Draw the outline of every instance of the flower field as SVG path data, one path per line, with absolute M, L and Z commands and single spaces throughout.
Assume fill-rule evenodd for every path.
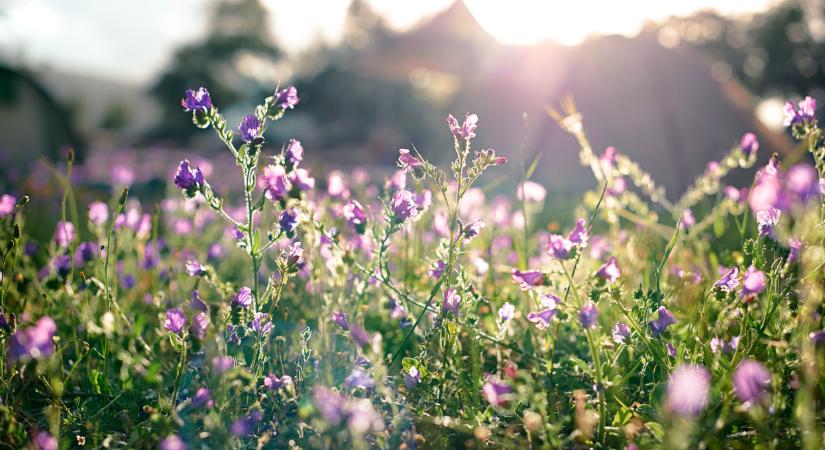
M 305 163 L 300 135 L 285 143 L 264 141 L 264 130 L 301 105 L 297 89 L 278 89 L 238 124 L 227 123 L 207 89 L 188 90 L 180 103 L 195 125 L 222 142 L 242 183 L 224 189 L 227 177 L 189 159 L 180 162 L 161 203 L 142 202 L 124 186 L 110 186 L 110 194 L 81 205 L 72 184 L 72 152 L 55 175 L 62 185 L 61 208 L 51 240 L 36 240 L 27 231 L 32 206 L 26 193 L 0 198 L 0 307 L 0 448 L 158 448 L 164 450 L 219 448 L 529 448 L 726 449 L 825 448 L 825 336 L 822 299 L 825 286 L 825 135 L 815 119 L 816 103 L 811 97 L 785 106 L 786 125 L 814 163 L 787 164 L 776 154 L 762 167 L 755 167 L 762 148 L 755 135 L 731 136 L 732 148 L 674 202 L 639 165 L 612 147 L 596 152 L 588 142 L 585 119 L 569 99 L 548 112 L 579 143 L 581 164 L 592 169 L 593 187 L 565 217 L 546 217 L 546 189 L 530 179 L 539 162 L 525 165 L 512 190 L 490 186 L 508 153 L 485 148 L 483 116 L 446 117 L 444 146 L 453 162 L 437 167 L 414 148 L 397 150 L 397 168 L 386 176 L 359 169 L 318 174 Z M 757 168 L 749 186 L 726 185 L 728 173 Z

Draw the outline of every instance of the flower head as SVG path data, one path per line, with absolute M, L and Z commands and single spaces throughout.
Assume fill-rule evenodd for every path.
M 519 184 L 517 188 L 517 199 L 530 203 L 540 203 L 544 201 L 547 193 L 546 189 L 541 184 L 528 180 Z
M 279 216 L 278 223 L 281 228 L 289 237 L 293 236 L 296 229 L 299 224 L 300 220 L 300 215 L 298 211 L 294 208 L 290 208 L 283 211 Z
M 252 321 L 250 325 L 251 329 L 260 335 L 268 335 L 271 331 L 272 327 L 272 323 L 269 318 L 269 314 L 261 312 L 256 312 Z
M 187 447 L 183 440 L 177 435 L 173 434 L 168 436 L 161 441 L 159 447 L 160 450 L 187 450 Z
M 748 132 L 743 135 L 740 142 L 740 146 L 744 153 L 748 156 L 755 155 L 759 148 L 759 142 L 757 136 L 753 133 Z
M 0 218 L 4 217 L 10 214 L 14 209 L 16 205 L 16 199 L 12 196 L 7 194 L 3 194 L 0 198 Z
M 182 160 L 179 164 L 174 180 L 175 185 L 185 193 L 187 197 L 191 198 L 204 184 L 204 177 L 202 171 L 198 168 L 192 169 L 188 160 Z
M 806 96 L 803 100 L 798 103 L 798 110 L 789 100 L 784 106 L 784 110 L 785 116 L 783 126 L 791 126 L 800 123 L 813 121 L 815 118 L 816 100 L 809 96 Z
M 34 436 L 33 442 L 37 450 L 58 450 L 59 446 L 58 440 L 45 431 L 41 431 Z M 162 450 L 173 450 L 171 449 L 167 449 L 162 447 Z
M 240 307 L 245 308 L 251 306 L 253 299 L 252 292 L 250 288 L 245 286 L 240 289 L 236 295 L 234 300 L 235 304 L 239 305 Z
M 209 323 L 209 315 L 205 312 L 199 312 L 194 315 L 190 328 L 192 333 L 197 339 L 201 340 L 205 338 Z
M 395 218 L 398 222 L 402 222 L 416 214 L 417 208 L 413 194 L 407 190 L 401 189 L 394 194 L 391 200 L 390 206 Z
M 484 222 L 479 219 L 474 219 L 468 224 L 463 228 L 462 233 L 467 240 L 471 239 L 474 237 L 479 235 L 481 230 L 485 226 Z
M 554 234 L 549 237 L 549 243 L 548 245 L 550 254 L 554 257 L 561 260 L 568 259 L 574 246 L 573 242 L 561 235 Z
M 211 398 L 211 393 L 209 389 L 204 387 L 200 387 L 196 392 L 191 401 L 191 406 L 197 408 L 204 406 L 211 408 L 214 404 Z
M 52 318 L 48 316 L 39 318 L 35 325 L 22 329 L 18 329 L 11 338 L 8 347 L 8 357 L 10 362 L 21 361 L 26 361 L 30 359 L 41 359 L 49 357 L 54 351 L 53 337 L 57 329 L 56 324 Z
M 616 321 L 611 330 L 611 334 L 612 338 L 615 343 L 620 344 L 624 343 L 630 335 L 630 330 L 627 325 L 622 322 Z
M 404 172 L 408 172 L 416 167 L 419 167 L 423 165 L 423 161 L 416 157 L 411 154 L 409 149 L 403 148 L 399 150 L 399 156 L 397 164 Z
M 350 326 L 347 320 L 348 316 L 345 312 L 339 311 L 334 311 L 331 315 L 331 320 L 340 326 L 342 330 L 348 330 Z
M 710 374 L 704 367 L 696 365 L 680 365 L 672 374 L 667 385 L 667 398 L 666 403 L 667 409 L 681 416 L 693 417 L 697 415 L 704 409 L 708 402 L 709 398 Z
M 195 110 L 205 111 L 209 110 L 213 107 L 210 95 L 207 89 L 201 87 L 196 90 L 188 89 L 185 93 L 185 97 L 181 100 L 181 104 L 185 111 L 197 111 Z
M 271 390 L 280 389 L 292 384 L 293 382 L 292 377 L 286 374 L 281 377 L 277 377 L 277 376 L 273 374 L 268 374 L 264 379 L 264 385 L 267 389 Z
M 589 239 L 589 232 L 588 232 L 585 219 L 579 218 L 576 223 L 575 227 L 569 234 L 567 239 L 574 244 L 578 244 L 582 247 L 586 247 Z
M 744 274 L 741 293 L 742 298 L 751 295 L 756 295 L 760 293 L 765 289 L 766 283 L 766 277 L 765 273 L 755 268 L 752 264 Z
M 476 136 L 475 132 L 477 127 L 478 117 L 476 114 L 467 114 L 463 123 L 460 125 L 455 117 L 448 115 L 447 121 L 452 134 L 456 138 L 460 138 L 466 140 L 474 138 Z
M 658 336 L 667 330 L 669 326 L 677 322 L 675 318 L 669 310 L 666 307 L 662 306 L 658 310 L 658 318 L 655 320 L 650 322 L 649 325 L 654 336 Z
M 420 373 L 416 366 L 411 365 L 408 371 L 405 375 L 405 385 L 408 389 L 412 389 L 416 387 L 420 382 Z
M 744 359 L 736 369 L 732 378 L 735 394 L 741 401 L 749 404 L 758 403 L 764 398 L 767 389 L 771 383 L 771 374 L 763 364 L 753 359 Z
M 527 290 L 535 287 L 542 286 L 547 284 L 547 279 L 544 273 L 539 271 L 525 271 L 523 272 L 513 268 L 512 275 L 512 279 L 518 283 L 519 283 L 521 290 Z
M 511 303 L 507 302 L 502 305 L 498 312 L 499 318 L 502 322 L 506 322 L 510 320 L 514 317 L 515 313 L 515 307 Z
M 96 226 L 100 226 L 104 224 L 108 219 L 109 214 L 108 207 L 105 203 L 98 201 L 89 204 L 88 216 L 89 220 L 92 224 Z
M 455 288 L 449 288 L 444 291 L 444 296 L 443 311 L 452 313 L 457 315 L 459 311 L 461 304 L 461 297 L 457 292 Z
M 617 258 L 614 256 L 608 260 L 608 262 L 601 266 L 596 275 L 601 278 L 608 281 L 608 282 L 613 283 L 621 276 L 621 271 L 617 263 Z
M 242 141 L 249 143 L 258 138 L 262 130 L 260 120 L 254 115 L 246 115 L 239 126 Z
M 757 212 L 756 217 L 758 225 L 760 237 L 765 236 L 774 237 L 774 226 L 778 223 L 782 212 L 778 209 L 771 207 Z
M 179 308 L 172 308 L 166 311 L 166 318 L 163 325 L 166 329 L 173 333 L 178 334 L 182 332 L 185 327 L 186 321 L 186 317 L 183 311 Z
M 738 287 L 739 283 L 739 270 L 737 267 L 733 267 L 724 274 L 714 285 L 716 287 L 725 292 L 730 292 L 734 290 Z
M 360 234 L 364 233 L 366 229 L 367 218 L 364 210 L 361 204 L 356 200 L 350 200 L 343 208 L 342 212 L 344 217 L 348 224 Z
M 66 221 L 59 221 L 56 226 L 55 230 L 55 234 L 54 238 L 56 243 L 62 248 L 68 248 L 71 244 L 76 238 L 76 234 L 74 225 L 70 222 Z
M 300 141 L 296 139 L 290 139 L 285 151 L 286 160 L 292 167 L 296 167 L 303 159 L 304 149 Z
M 491 376 L 486 381 L 482 388 L 482 396 L 492 405 L 498 407 L 506 406 L 512 396 L 513 390 L 510 386 L 499 379 Z
M 275 99 L 276 105 L 280 108 L 284 110 L 289 109 L 293 109 L 298 104 L 300 100 L 297 93 L 297 90 L 293 85 L 275 93 Z
M 582 327 L 586 329 L 594 328 L 597 324 L 598 319 L 599 315 L 599 311 L 594 303 L 591 302 L 584 305 L 581 309 L 579 313 L 579 321 Z
M 280 165 L 269 165 L 263 168 L 261 183 L 265 190 L 265 195 L 267 199 L 277 201 L 286 197 L 292 187 L 284 167 Z

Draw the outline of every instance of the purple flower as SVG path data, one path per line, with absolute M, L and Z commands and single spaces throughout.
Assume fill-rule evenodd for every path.
M 482 388 L 482 394 L 486 401 L 494 406 L 499 407 L 506 406 L 512 396 L 513 389 L 510 386 L 499 379 L 491 376 L 486 381 Z
M 209 322 L 209 317 L 207 313 L 203 312 L 199 312 L 194 315 L 190 328 L 193 334 L 197 339 L 202 340 L 206 335 L 207 330 Z
M 39 319 L 34 325 L 24 329 L 18 329 L 11 338 L 8 348 L 8 358 L 11 364 L 18 360 L 25 361 L 32 359 L 41 359 L 49 357 L 54 351 L 54 345 L 52 341 L 57 328 L 53 319 L 47 315 Z
M 212 369 L 218 374 L 223 374 L 227 372 L 234 367 L 234 359 L 229 356 L 217 356 L 212 359 Z
M 630 330 L 627 325 L 622 322 L 617 321 L 612 328 L 611 333 L 613 341 L 618 344 L 623 344 L 629 338 L 630 334 Z
M 686 208 L 682 213 L 680 227 L 683 230 L 688 230 L 692 228 L 696 224 L 696 220 L 691 210 Z
M 209 92 L 204 87 L 200 87 L 197 91 L 190 89 L 186 90 L 184 98 L 181 100 L 181 104 L 185 111 L 191 111 L 200 110 L 205 112 L 213 107 Z
M 280 108 L 284 110 L 289 109 L 293 109 L 299 102 L 299 98 L 297 93 L 297 89 L 293 86 L 288 87 L 276 93 L 275 98 L 276 105 Z
M 337 323 L 339 327 L 343 330 L 349 330 L 349 322 L 347 322 L 347 313 L 340 311 L 333 311 L 332 315 L 330 318 L 333 322 Z
M 16 199 L 12 196 L 7 194 L 3 194 L 0 198 L 0 218 L 4 217 L 8 215 L 13 211 L 16 204 Z
M 788 243 L 789 245 L 789 249 L 788 262 L 793 263 L 797 261 L 801 250 L 803 245 L 802 241 L 794 238 L 790 238 Z
M 414 215 L 417 211 L 417 207 L 412 193 L 406 190 L 402 189 L 393 194 L 390 205 L 395 218 L 397 222 L 402 222 Z
M 716 337 L 712 338 L 709 344 L 711 348 L 712 353 L 717 353 L 721 350 L 724 354 L 729 354 L 734 352 L 738 346 L 740 340 L 740 336 L 733 336 L 730 340 L 726 341 L 724 339 Z
M 278 221 L 281 230 L 285 232 L 287 236 L 292 237 L 296 229 L 299 224 L 299 213 L 295 208 L 290 208 L 283 211 L 280 215 Z
M 250 326 L 252 330 L 259 334 L 264 335 L 268 335 L 271 331 L 272 327 L 272 323 L 269 319 L 269 314 L 261 312 L 256 312 Z
M 756 154 L 759 148 L 759 142 L 757 136 L 753 133 L 748 132 L 744 134 L 741 139 L 740 144 L 741 149 L 749 157 Z
M 755 268 L 755 266 L 751 265 L 743 276 L 743 281 L 742 285 L 741 296 L 744 297 L 751 295 L 756 295 L 760 293 L 765 289 L 766 281 L 765 273 Z
M 451 115 L 448 115 L 447 120 L 450 130 L 454 137 L 466 140 L 474 138 L 476 136 L 476 132 L 478 117 L 476 114 L 466 114 L 463 124 L 459 125 L 457 119 Z
M 785 104 L 784 109 L 785 117 L 784 122 L 784 126 L 790 126 L 799 123 L 813 121 L 815 118 L 816 100 L 809 96 L 806 96 L 803 100 L 798 103 L 798 111 L 790 101 Z
M 285 260 L 288 267 L 292 270 L 302 270 L 305 266 L 305 262 L 303 258 L 303 250 L 300 242 L 293 242 L 288 248 L 281 252 L 281 258 Z
M 100 226 L 104 224 L 108 219 L 109 214 L 108 207 L 105 203 L 97 201 L 89 204 L 88 216 L 89 220 L 92 224 L 96 226 Z
M 449 312 L 457 315 L 459 311 L 461 304 L 461 297 L 457 292 L 455 288 L 449 288 L 444 291 L 444 297 L 443 308 L 442 308 L 445 313 Z
M 714 284 L 714 286 L 725 292 L 730 292 L 734 290 L 738 287 L 739 283 L 739 271 L 738 267 L 733 267 Z
M 414 389 L 420 382 L 420 373 L 416 366 L 412 365 L 405 376 L 405 386 L 409 389 Z
M 820 346 L 824 344 L 825 344 L 825 330 L 818 330 L 810 333 L 809 336 L 810 341 L 815 345 Z
M 159 448 L 161 450 L 185 450 L 188 448 L 183 441 L 179 436 L 173 434 L 173 435 L 168 436 L 161 441 Z
M 654 336 L 657 337 L 661 334 L 666 331 L 669 326 L 677 322 L 675 318 L 669 310 L 666 307 L 662 306 L 658 309 L 658 318 L 655 320 L 649 323 L 650 328 Z
M 539 330 L 543 330 L 549 327 L 551 323 L 552 318 L 556 315 L 557 311 L 556 307 L 549 307 L 541 310 L 537 312 L 529 312 L 527 315 L 527 320 L 535 324 Z
M 292 167 L 296 167 L 303 159 L 304 149 L 300 141 L 296 139 L 290 139 L 285 152 L 286 161 L 291 164 Z
M 52 436 L 47 432 L 41 431 L 34 436 L 33 442 L 37 450 L 58 450 L 59 444 L 56 438 Z M 163 448 L 161 450 L 169 450 Z
M 313 392 L 314 402 L 320 414 L 325 421 L 334 426 L 339 425 L 346 415 L 346 398 L 340 394 L 326 387 L 318 385 L 314 387 Z
M 375 381 L 363 368 L 356 366 L 346 378 L 344 381 L 344 386 L 349 389 L 354 388 L 360 388 L 365 389 L 374 387 Z
M 484 161 L 489 161 L 489 165 L 496 166 L 507 164 L 508 160 L 505 156 L 496 156 L 496 150 L 487 148 L 480 151 L 475 151 L 475 158 Z
M 584 305 L 581 309 L 579 313 L 579 321 L 582 327 L 586 329 L 590 329 L 595 327 L 597 323 L 599 315 L 599 311 L 594 303 L 591 302 Z
M 253 141 L 258 138 L 261 132 L 261 124 L 258 118 L 254 115 L 246 115 L 239 126 L 239 130 L 241 135 L 241 140 L 248 143 Z
M 244 437 L 250 434 L 255 426 L 262 420 L 262 412 L 255 410 L 247 415 L 234 421 L 230 429 L 233 434 L 238 437 Z
M 774 237 L 774 227 L 779 221 L 781 214 L 781 210 L 774 208 L 766 208 L 768 209 L 757 211 L 756 216 L 760 237 L 765 236 Z
M 204 275 L 205 273 L 203 266 L 199 262 L 195 260 L 188 260 L 185 264 L 185 270 L 187 274 L 194 277 Z
M 287 176 L 291 184 L 296 188 L 301 191 L 309 191 L 315 187 L 315 179 L 309 175 L 309 170 L 302 168 L 295 169 L 295 170 Z
M 589 239 L 589 235 L 588 231 L 586 227 L 586 220 L 580 217 L 577 221 L 575 226 L 568 236 L 567 239 L 574 244 L 577 244 L 582 247 L 586 247 Z
M 293 382 L 292 378 L 288 375 L 284 375 L 280 378 L 273 374 L 268 374 L 264 379 L 264 385 L 267 389 L 271 390 L 280 389 L 292 384 Z
M 285 168 L 280 165 L 267 165 L 263 170 L 261 182 L 265 190 L 265 195 L 267 199 L 276 201 L 285 198 L 288 194 L 291 188 L 291 184 L 287 176 Z
M 175 185 L 180 189 L 184 191 L 185 195 L 190 198 L 194 196 L 197 191 L 204 185 L 204 177 L 200 168 L 191 169 L 190 164 L 188 160 L 182 160 L 179 164 L 174 180 Z
M 245 286 L 240 289 L 236 295 L 234 301 L 236 304 L 243 308 L 246 308 L 252 305 L 253 297 L 252 292 L 250 288 Z
M 412 169 L 419 166 L 424 165 L 422 161 L 410 153 L 409 149 L 403 148 L 399 150 L 399 158 L 397 164 L 404 172 L 408 172 Z
M 499 319 L 503 322 L 507 322 L 514 318 L 515 310 L 515 306 L 507 302 L 498 310 Z
M 350 324 L 350 336 L 354 343 L 359 346 L 362 347 L 368 344 L 370 340 L 370 337 L 367 331 L 363 328 L 356 324 Z
M 62 248 L 68 248 L 71 244 L 76 238 L 76 234 L 74 225 L 70 222 L 66 221 L 59 221 L 56 226 L 55 230 L 55 234 L 54 238 L 56 243 Z
M 614 283 L 621 275 L 621 271 L 617 263 L 617 258 L 614 256 L 608 260 L 608 262 L 601 266 L 596 275 L 601 278 L 606 280 L 611 283 Z
M 485 226 L 484 222 L 479 219 L 475 219 L 465 226 L 462 231 L 463 234 L 466 239 L 471 239 L 474 237 L 479 235 L 481 230 Z
M 557 259 L 564 260 L 570 258 L 570 253 L 574 246 L 573 242 L 561 235 L 554 234 L 549 237 L 549 243 L 548 245 L 550 254 Z
M 196 392 L 191 402 L 191 406 L 197 408 L 204 406 L 210 408 L 214 405 L 214 401 L 211 398 L 211 393 L 209 389 L 204 387 L 200 387 Z
M 710 374 L 704 367 L 697 365 L 681 365 L 675 369 L 670 378 L 667 385 L 667 394 L 666 405 L 667 409 L 681 416 L 694 417 L 698 415 L 706 406 L 709 400 Z
M 356 200 L 352 200 L 344 206 L 342 212 L 344 217 L 348 224 L 354 228 L 359 234 L 364 234 L 367 220 L 365 212 L 361 204 Z
M 97 245 L 91 242 L 83 242 L 79 244 L 75 252 L 75 263 L 78 265 L 82 265 L 88 262 L 93 260 L 96 254 Z
M 55 272 L 61 277 L 66 277 L 71 271 L 72 263 L 71 258 L 67 255 L 57 255 L 52 261 L 52 265 Z
M 788 191 L 796 195 L 800 201 L 805 202 L 810 199 L 819 196 L 819 180 L 817 172 L 815 168 L 809 164 L 805 163 L 793 165 L 786 174 L 786 180 Z
M 185 327 L 186 322 L 186 318 L 184 312 L 179 308 L 172 308 L 166 311 L 166 318 L 163 325 L 166 329 L 173 333 L 178 334 L 182 332 Z
M 764 397 L 767 389 L 771 383 L 771 373 L 767 370 L 763 364 L 752 359 L 745 359 L 739 364 L 734 373 L 732 379 L 735 393 L 740 400 L 748 404 L 759 403 Z
M 539 271 L 526 271 L 522 272 L 513 268 L 512 275 L 513 280 L 519 283 L 521 290 L 528 290 L 534 287 L 543 286 L 547 284 L 547 279 L 544 273 Z
M 519 200 L 523 200 L 528 203 L 539 203 L 543 202 L 546 196 L 546 190 L 541 184 L 528 180 L 518 185 L 517 190 L 517 197 Z

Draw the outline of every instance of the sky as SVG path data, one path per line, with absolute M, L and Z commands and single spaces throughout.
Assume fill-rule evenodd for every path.
M 150 81 L 168 63 L 175 47 L 198 40 L 206 31 L 210 0 L 151 0 L 129 1 L 95 0 L 4 0 L 0 5 L 0 58 L 77 73 L 87 73 L 137 84 Z M 554 39 L 564 44 L 575 45 L 591 33 L 619 33 L 629 35 L 636 33 L 645 21 L 662 19 L 670 15 L 680 15 L 711 7 L 725 13 L 738 14 L 763 10 L 777 0 L 464 0 L 473 15 L 489 33 L 502 42 L 513 44 L 530 44 L 546 39 Z M 261 0 L 270 12 L 274 35 L 287 51 L 297 53 L 320 40 L 333 44 L 339 40 L 349 0 Z M 406 29 L 448 7 L 454 0 L 367 0 L 395 29 Z

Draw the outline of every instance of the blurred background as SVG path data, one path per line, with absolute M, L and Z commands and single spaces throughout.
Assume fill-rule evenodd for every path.
M 234 125 L 279 84 L 296 84 L 302 101 L 296 111 L 267 131 L 272 151 L 292 136 L 301 140 L 316 168 L 367 166 L 390 171 L 400 148 L 413 144 L 430 159 L 443 162 L 453 153 L 445 114 L 479 113 L 479 144 L 511 158 L 506 170 L 513 180 L 537 153 L 542 158 L 534 177 L 560 196 L 594 187 L 588 170 L 579 166 L 576 142 L 559 128 L 544 111 L 570 93 L 575 99 L 596 152 L 611 144 L 629 155 L 677 197 L 710 160 L 718 158 L 747 131 L 755 131 L 762 142 L 761 155 L 794 153 L 781 124 L 783 100 L 809 95 L 825 99 L 825 0 L 708 0 L 544 1 L 426 0 L 406 1 L 352 0 L 144 0 L 140 2 L 33 0 L 6 0 L 0 3 L 0 191 L 18 194 L 35 192 L 51 164 L 59 163 L 71 145 L 82 163 L 76 172 L 77 182 L 103 186 L 128 184 L 148 192 L 166 185 L 177 161 L 186 156 L 217 168 L 232 163 L 213 134 L 195 128 L 178 103 L 186 88 L 208 87 L 214 102 Z

